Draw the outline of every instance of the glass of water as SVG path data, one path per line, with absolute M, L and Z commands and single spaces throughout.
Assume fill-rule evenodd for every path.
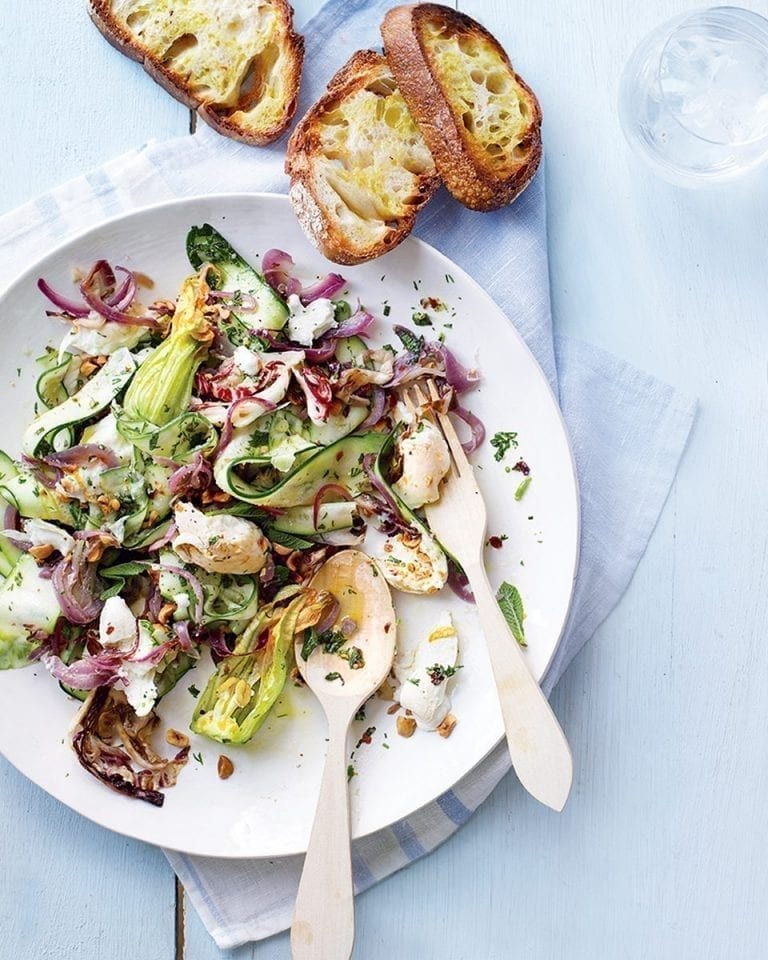
M 628 61 L 621 82 L 619 106 L 621 124 L 629 144 L 665 179 L 689 187 L 736 177 L 768 158 L 768 20 L 753 11 L 725 6 L 695 11 L 668 21 L 645 38 Z

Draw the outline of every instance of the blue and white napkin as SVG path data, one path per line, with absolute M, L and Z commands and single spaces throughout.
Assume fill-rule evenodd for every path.
M 415 232 L 458 263 L 488 291 L 527 341 L 559 398 L 573 446 L 580 481 L 582 520 L 581 555 L 571 614 L 563 640 L 543 685 L 549 693 L 570 662 L 622 596 L 644 551 L 668 493 L 693 420 L 695 405 L 665 385 L 586 343 L 554 337 L 550 311 L 544 185 L 541 173 L 515 205 L 487 215 L 467 211 L 441 191 L 423 212 Z M 283 172 L 284 141 L 260 151 L 225 140 L 204 127 L 197 135 L 149 145 L 125 155 L 0 218 L 0 254 L 9 280 L 53 245 L 107 217 L 170 198 L 212 192 L 287 191 L 287 180 Z M 166 853 L 212 937 L 224 948 L 273 935 L 289 925 L 303 858 L 242 861 L 219 860 Z M 434 849 L 470 817 L 511 767 L 502 744 L 449 792 L 398 824 L 354 843 L 353 862 L 356 890 L 362 890 Z M 379 47 L 378 25 L 391 0 L 330 0 L 306 26 L 306 63 L 299 114 L 319 95 L 332 73 L 360 46 Z

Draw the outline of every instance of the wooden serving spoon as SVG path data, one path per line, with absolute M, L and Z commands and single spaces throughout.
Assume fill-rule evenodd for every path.
M 302 656 L 302 641 L 296 642 L 296 658 L 300 671 L 324 709 L 329 725 L 329 740 L 314 822 L 297 897 L 291 932 L 291 944 L 293 960 L 350 960 L 354 939 L 354 910 L 347 773 L 347 733 L 352 719 L 362 704 L 377 690 L 390 671 L 395 651 L 396 619 L 388 585 L 369 556 L 351 548 L 332 556 L 314 576 L 310 587 L 331 592 L 339 600 L 340 609 L 333 629 L 337 630 L 348 617 L 356 626 L 344 648 L 357 648 L 361 655 L 345 659 L 318 646 L 305 661 Z

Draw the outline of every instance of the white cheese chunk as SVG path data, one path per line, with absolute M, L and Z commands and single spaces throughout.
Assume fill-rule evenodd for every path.
M 445 611 L 427 638 L 421 641 L 415 649 L 411 663 L 397 672 L 402 681 L 397 697 L 402 707 L 411 711 L 419 727 L 428 730 L 435 730 L 449 712 L 450 704 L 448 689 L 450 677 L 455 673 L 458 659 L 458 635 L 449 612 Z
M 306 346 L 312 346 L 313 341 L 336 326 L 334 304 L 330 299 L 318 298 L 305 307 L 297 295 L 290 295 L 287 301 L 289 311 L 288 328 L 288 335 L 291 340 Z
M 188 502 L 178 502 L 175 507 L 175 517 L 177 532 L 173 539 L 173 548 L 183 561 L 198 565 L 208 572 L 240 574 L 257 573 L 264 566 L 269 545 L 260 528 L 254 523 L 243 518 L 225 515 L 206 515 Z
M 450 467 L 450 457 L 447 443 L 440 429 L 429 420 L 422 419 L 402 434 L 397 443 L 397 448 L 402 460 L 402 475 L 394 485 L 394 489 L 406 504 L 412 509 L 416 509 L 428 503 L 433 503 L 439 499 L 439 486 L 441 481 L 447 474 Z

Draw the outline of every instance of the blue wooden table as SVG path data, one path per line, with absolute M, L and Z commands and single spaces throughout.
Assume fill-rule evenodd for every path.
M 685 192 L 659 182 L 627 154 L 615 113 L 618 77 L 629 52 L 646 31 L 689 5 L 677 0 L 461 0 L 461 6 L 497 32 L 541 98 L 545 117 L 552 295 L 558 329 L 593 341 L 701 398 L 700 414 L 674 490 L 630 591 L 563 679 L 552 701 L 573 745 L 577 777 L 569 806 L 560 818 L 527 799 L 510 776 L 460 833 L 439 851 L 359 897 L 357 958 L 361 960 L 553 960 L 754 960 L 767 956 L 768 876 L 768 737 L 765 724 L 768 699 L 768 470 L 766 360 L 768 348 L 768 169 L 721 189 Z M 0 958 L 199 960 L 289 957 L 285 935 L 223 955 L 210 941 L 159 851 L 101 830 L 55 802 L 0 761 Z M 108 47 L 89 23 L 82 2 L 4 0 L 0 5 L 2 170 L 1 208 L 7 209 L 148 139 L 185 134 L 190 114 L 155 87 L 141 70 Z M 311 0 L 296 2 L 299 24 L 317 7 Z M 2 716 L 2 724 L 23 723 L 23 718 Z

